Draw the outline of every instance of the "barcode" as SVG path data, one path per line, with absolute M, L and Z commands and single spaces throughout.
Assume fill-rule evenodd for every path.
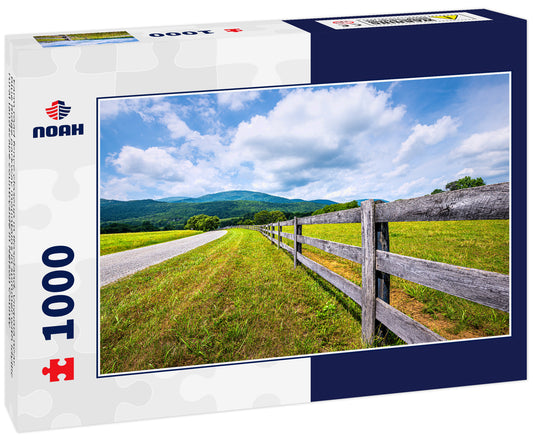
M 370 19 L 362 20 L 360 21 L 372 25 L 382 25 L 407 24 L 418 23 L 431 22 L 435 22 L 436 20 L 430 17 L 426 16 L 422 16 L 416 17 L 417 16 L 413 17 L 398 18 L 394 18 L 386 19 L 388 18 Z

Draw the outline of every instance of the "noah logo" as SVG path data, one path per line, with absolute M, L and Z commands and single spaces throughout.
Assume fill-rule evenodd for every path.
M 33 127 L 33 138 L 42 138 L 68 136 L 84 135 L 84 123 L 79 124 L 61 125 L 60 126 L 52 125 L 46 127 L 42 126 Z M 60 100 L 57 100 L 52 103 L 50 107 L 45 109 L 48 116 L 52 119 L 57 120 L 61 120 L 67 117 L 71 110 L 71 106 L 66 106 L 64 101 Z
M 55 120 L 60 120 L 66 117 L 70 113 L 71 107 L 65 105 L 65 101 L 57 100 L 52 103 L 50 108 L 46 108 L 46 112 L 49 117 Z

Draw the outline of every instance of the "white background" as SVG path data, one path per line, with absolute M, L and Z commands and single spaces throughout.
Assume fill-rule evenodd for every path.
M 372 442 L 388 444 L 482 444 L 533 443 L 533 383 L 528 381 L 370 397 L 283 407 L 270 408 L 79 428 L 56 431 L 16 434 L 5 409 L 0 409 L 0 434 L 4 443 L 15 444 L 101 443 L 154 444 L 160 442 L 210 444 L 250 443 L 254 444 L 289 443 L 327 444 L 332 442 L 365 444 Z M 485 8 L 527 19 L 533 18 L 531 3 L 521 0 L 448 1 L 438 0 L 430 2 L 417 0 L 358 2 L 346 0 L 317 1 L 313 0 L 271 0 L 264 2 L 245 0 L 200 0 L 187 2 L 172 0 L 143 1 L 137 0 L 89 0 L 84 2 L 75 0 L 21 1 L 8 0 L 2 7 L 0 21 L 1 34 L 52 32 L 185 24 L 195 24 L 249 20 L 305 18 L 455 10 Z M 2 170 L 1 194 L 5 196 L 5 175 Z M 441 57 L 454 57 L 452 50 Z M 2 305 L 2 324 L 5 316 L 5 305 Z M 5 329 L 1 329 L 3 345 Z M 4 257 L 1 264 L 5 271 Z M 533 191 L 528 187 L 530 197 Z

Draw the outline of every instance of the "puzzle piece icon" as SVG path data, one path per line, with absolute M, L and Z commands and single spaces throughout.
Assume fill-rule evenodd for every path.
M 65 364 L 59 365 L 60 359 L 50 359 L 50 366 L 42 368 L 42 375 L 49 375 L 50 382 L 55 382 L 60 381 L 59 375 L 64 375 L 64 381 L 74 379 L 74 357 L 64 358 Z

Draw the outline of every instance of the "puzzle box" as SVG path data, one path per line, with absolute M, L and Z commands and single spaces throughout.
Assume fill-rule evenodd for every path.
M 25 431 L 525 379 L 526 369 L 525 186 L 526 182 L 525 21 L 485 10 L 222 24 L 12 36 L 7 37 L 8 263 L 6 373 L 6 405 L 18 430 Z

